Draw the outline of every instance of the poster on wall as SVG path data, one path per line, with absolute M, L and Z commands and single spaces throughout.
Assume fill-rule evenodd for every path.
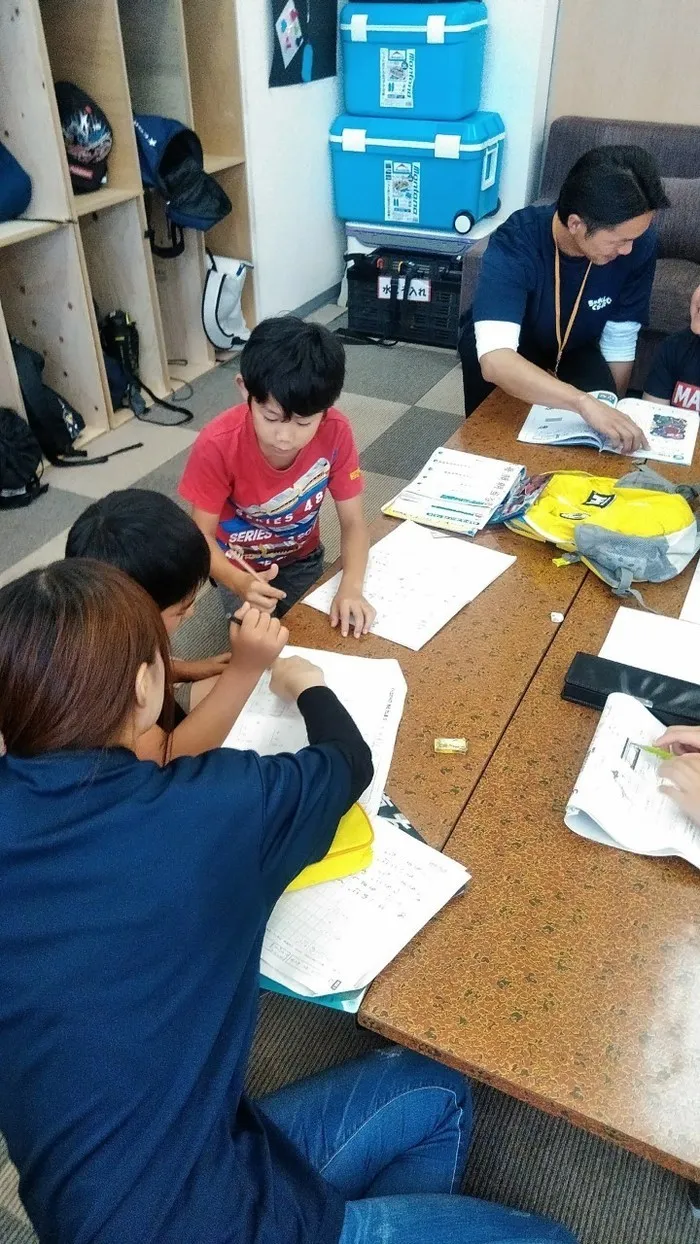
M 337 21 L 337 0 L 270 0 L 273 29 L 273 54 L 269 82 L 271 88 L 307 83 L 336 75 Z

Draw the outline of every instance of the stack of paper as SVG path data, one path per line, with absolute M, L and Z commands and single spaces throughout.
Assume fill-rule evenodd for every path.
M 373 817 L 374 859 L 367 869 L 350 877 L 282 895 L 271 914 L 263 944 L 260 969 L 262 974 L 301 996 L 313 998 L 363 989 L 467 882 L 470 876 L 463 867 L 379 817 Z
M 370 549 L 364 592 L 378 613 L 370 631 L 384 638 L 418 651 L 458 612 L 515 562 L 514 557 L 405 522 Z M 338 574 L 309 594 L 304 603 L 328 614 L 342 576 Z
M 606 659 L 688 682 L 700 684 L 700 648 L 696 623 L 628 608 L 620 607 L 598 655 Z
M 289 646 L 284 653 L 285 657 L 297 655 L 305 658 L 321 668 L 329 688 L 334 691 L 352 717 L 372 752 L 375 772 L 373 782 L 359 801 L 369 814 L 376 814 L 380 805 L 391 762 L 407 689 L 399 663 L 394 659 L 377 660 Z M 296 705 L 283 702 L 271 692 L 269 671 L 262 677 L 226 740 L 224 746 L 254 750 L 261 754 L 296 752 L 309 743 L 303 719 Z
M 383 512 L 393 517 L 413 520 L 423 524 L 472 536 L 484 527 L 512 489 L 526 475 L 523 466 L 442 447 L 436 450 L 417 477 L 391 501 L 383 507 Z

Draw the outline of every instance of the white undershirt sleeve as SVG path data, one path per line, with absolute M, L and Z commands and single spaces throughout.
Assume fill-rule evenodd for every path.
M 632 362 L 636 354 L 637 339 L 642 325 L 638 322 L 630 321 L 621 322 L 607 321 L 604 326 L 600 339 L 600 349 L 604 358 L 608 363 L 615 362 Z
M 521 325 L 510 321 L 490 320 L 476 321 L 474 325 L 477 355 L 479 359 L 486 354 L 496 350 L 507 349 L 517 352 L 519 341 Z

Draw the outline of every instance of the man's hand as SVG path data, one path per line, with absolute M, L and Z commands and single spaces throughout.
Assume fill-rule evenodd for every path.
M 280 600 L 282 600 L 287 596 L 285 592 L 272 586 L 272 581 L 277 576 L 279 569 L 278 564 L 274 564 L 267 570 L 255 571 L 255 575 L 241 575 L 241 594 L 250 605 L 260 610 L 272 613 Z
M 182 682 L 193 683 L 205 680 L 220 675 L 228 664 L 231 658 L 231 651 L 207 659 L 193 660 L 173 660 L 173 678 L 175 682 Z
M 270 667 L 288 642 L 290 632 L 276 619 L 271 617 L 269 613 L 253 607 L 246 602 L 235 615 L 240 621 L 240 627 L 233 622 L 230 627 L 230 637 L 232 657 L 229 667 L 232 673 L 241 671 L 261 673 Z
M 272 692 L 284 701 L 296 701 L 303 691 L 312 687 L 322 687 L 326 685 L 323 673 L 319 668 L 304 658 L 295 655 L 291 657 L 278 659 L 273 666 L 270 683 L 270 688 Z
M 342 636 L 347 637 L 351 629 L 356 639 L 368 633 L 376 616 L 376 611 L 366 600 L 363 596 L 361 590 L 346 584 L 341 580 L 339 589 L 332 603 L 330 611 L 330 621 L 333 628 L 340 626 Z
M 670 727 L 655 742 L 654 746 L 668 750 L 679 756 L 684 754 L 700 752 L 700 727 L 678 725 Z
M 598 400 L 589 394 L 584 394 L 579 404 L 579 412 L 586 422 L 609 441 L 612 447 L 626 454 L 648 447 L 643 432 L 628 416 Z

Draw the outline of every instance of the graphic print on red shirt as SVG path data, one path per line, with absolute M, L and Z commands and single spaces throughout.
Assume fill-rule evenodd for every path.
M 700 414 L 700 385 L 679 381 L 676 383 L 671 402 L 672 406 L 686 410 L 693 410 Z
M 250 561 L 263 569 L 275 562 L 282 564 L 308 556 L 320 544 L 318 514 L 327 489 L 337 502 L 359 495 L 363 487 L 356 446 L 349 420 L 335 408 L 329 409 L 310 443 L 301 450 L 289 468 L 275 469 L 262 455 L 247 404 L 222 412 L 199 434 L 188 459 L 179 490 L 182 497 L 206 512 L 220 514 L 216 540 L 224 551 L 239 547 Z

